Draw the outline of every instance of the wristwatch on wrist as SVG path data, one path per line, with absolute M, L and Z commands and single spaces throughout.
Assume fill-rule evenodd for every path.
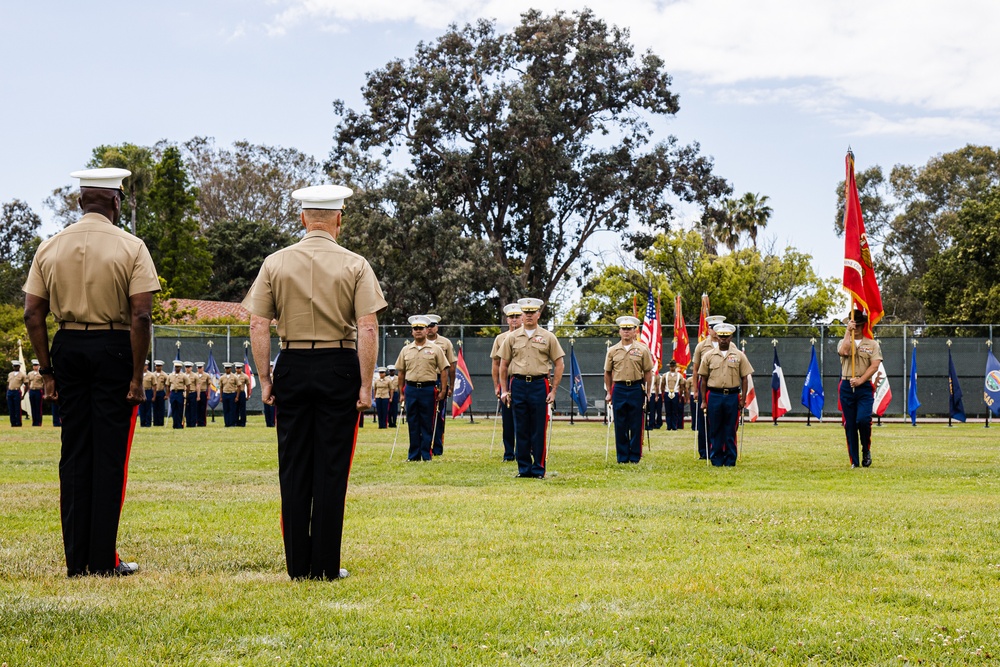
M 45 367 L 40 367 L 38 371 L 40 375 L 54 375 L 54 370 L 50 365 Z

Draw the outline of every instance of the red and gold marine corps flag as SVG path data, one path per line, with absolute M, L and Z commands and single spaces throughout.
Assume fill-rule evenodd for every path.
M 710 336 L 709 329 L 706 319 L 710 314 L 709 309 L 709 298 L 707 294 L 702 294 L 702 303 L 699 320 L 698 335 L 698 341 L 701 342 Z
M 687 367 L 691 361 L 691 354 L 689 337 L 686 329 L 686 325 L 682 314 L 681 297 L 678 293 L 675 298 L 674 339 L 673 361 L 676 361 L 681 372 L 686 372 Z
M 849 150 L 846 157 L 846 180 L 844 230 L 845 245 L 843 283 L 852 300 L 852 310 L 859 308 L 868 313 L 868 321 L 863 332 L 866 337 L 872 338 L 872 328 L 885 315 L 879 288 L 872 264 L 871 254 L 865 230 L 855 177 L 853 153 Z

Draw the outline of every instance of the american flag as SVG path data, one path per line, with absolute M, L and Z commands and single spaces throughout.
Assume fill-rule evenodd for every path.
M 651 285 L 648 292 L 646 309 L 640 333 L 640 342 L 644 343 L 650 350 L 653 361 L 654 370 L 661 368 L 662 352 L 662 329 L 660 319 L 659 311 L 654 300 Z

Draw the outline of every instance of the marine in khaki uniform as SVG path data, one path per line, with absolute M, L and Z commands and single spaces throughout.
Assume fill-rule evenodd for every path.
M 183 370 L 183 362 L 179 360 L 175 360 L 173 366 L 173 372 L 167 375 L 167 388 L 169 397 L 172 421 L 174 429 L 182 429 L 184 420 L 185 401 L 187 393 L 188 381 L 187 376 Z
M 379 429 L 388 429 L 388 420 L 389 404 L 391 399 L 392 387 L 392 383 L 387 375 L 387 370 L 384 366 L 377 369 L 378 377 L 374 380 L 373 387 Z
M 394 364 L 391 364 L 387 367 L 389 379 L 391 384 L 391 393 L 388 418 L 388 424 L 390 428 L 396 428 L 400 402 L 400 393 L 399 380 L 396 369 Z
M 196 426 L 201 427 L 205 427 L 207 423 L 207 413 L 210 376 L 204 370 L 205 362 L 196 362 L 195 380 L 196 402 L 197 407 L 196 412 Z
M 495 339 L 490 353 L 491 361 L 491 373 L 502 421 L 502 439 L 504 448 L 503 461 L 515 461 L 515 438 L 513 412 L 510 406 L 500 399 L 504 389 L 501 384 L 499 373 L 501 360 L 500 351 L 503 341 L 507 335 L 521 326 L 522 318 L 522 313 L 520 305 L 515 303 L 505 305 L 503 309 L 505 314 L 508 327 L 507 331 L 500 333 Z M 505 388 L 509 391 L 509 386 Z
M 165 406 L 167 398 L 167 379 L 168 375 L 163 369 L 164 362 L 161 360 L 154 360 L 154 370 L 153 389 L 154 389 L 152 414 L 154 426 L 164 426 L 165 420 Z
M 715 315 L 706 317 L 709 335 L 697 344 L 692 357 L 693 367 L 692 379 L 694 384 L 694 393 L 696 397 L 696 406 L 693 425 L 697 430 L 697 435 L 699 458 L 703 460 L 707 458 L 708 453 L 707 446 L 707 434 L 704 417 L 704 406 L 701 402 L 701 380 L 699 373 L 702 357 L 708 349 L 717 349 L 719 344 L 714 327 L 725 320 L 724 316 Z
M 21 402 L 23 397 L 23 393 L 27 384 L 27 375 L 22 371 L 20 361 L 16 360 L 12 362 L 13 370 L 8 373 L 6 397 L 7 405 L 11 427 L 22 427 L 22 411 Z
M 500 397 L 513 409 L 515 426 L 515 455 L 518 465 L 518 477 L 544 478 L 548 443 L 547 438 L 550 405 L 554 403 L 558 386 L 563 376 L 565 355 L 555 335 L 539 326 L 538 321 L 544 301 L 536 298 L 518 299 L 523 315 L 523 325 L 507 335 L 501 346 L 500 384 L 502 388 L 510 387 Z M 548 377 L 550 366 L 555 366 L 551 386 Z
M 224 372 L 220 377 L 220 387 L 219 387 L 223 409 L 224 427 L 232 427 L 236 425 L 236 401 L 239 379 L 233 371 L 233 364 L 226 361 L 223 365 Z
M 672 431 L 682 429 L 683 423 L 684 407 L 686 403 L 688 389 L 686 379 L 678 370 L 676 361 L 670 360 L 668 372 L 661 376 L 660 381 L 665 410 L 665 419 L 667 430 Z
M 871 463 L 872 416 L 874 400 L 874 392 L 871 380 L 883 359 L 880 345 L 877 341 L 864 336 L 864 329 L 869 317 L 862 311 L 856 310 L 848 321 L 844 337 L 838 345 L 842 371 L 838 390 L 849 455 L 852 468 L 869 467 Z M 859 443 L 862 455 L 859 461 Z
M 36 253 L 25 285 L 25 320 L 32 345 L 40 361 L 45 398 L 59 402 L 62 420 L 60 474 L 60 504 L 68 575 L 99 574 L 129 575 L 138 569 L 135 563 L 120 562 L 115 546 L 125 487 L 130 440 L 138 405 L 143 401 L 142 380 L 143 359 L 150 345 L 152 297 L 160 288 L 156 270 L 143 241 L 116 227 L 121 208 L 121 182 L 130 172 L 120 169 L 97 169 L 70 174 L 81 179 L 80 202 L 84 217 L 41 243 Z M 50 352 L 45 317 L 51 311 L 58 326 Z
M 702 355 L 699 369 L 701 393 L 707 424 L 711 463 L 715 466 L 735 466 L 738 454 L 736 440 L 739 417 L 744 406 L 747 393 L 747 378 L 754 370 L 745 355 L 731 344 L 732 336 L 736 329 L 732 324 L 721 323 L 714 325 L 720 347 L 706 350 Z
M 155 377 L 154 373 L 149 369 L 149 362 L 147 359 L 144 363 L 144 367 L 142 379 L 142 386 L 144 397 L 143 403 L 139 407 L 139 421 L 141 427 L 152 427 L 152 422 L 153 404 Z
M 44 384 L 43 377 L 40 372 L 40 362 L 36 359 L 31 359 L 32 370 L 27 373 L 27 380 L 29 399 L 31 407 L 32 427 L 38 427 L 42 426 L 43 399 L 43 392 Z
M 647 397 L 652 382 L 653 364 L 651 353 L 646 345 L 635 340 L 640 321 L 636 317 L 624 316 L 616 319 L 619 328 L 620 342 L 610 347 L 607 352 L 604 367 L 604 376 L 607 393 L 605 400 L 611 402 L 614 412 L 614 422 L 617 463 L 638 463 L 641 459 L 644 410 Z
M 300 241 L 267 257 L 243 304 L 251 313 L 251 337 L 264 403 L 274 403 L 280 411 L 277 429 L 283 535 L 289 576 L 334 579 L 348 575 L 340 566 L 345 497 L 361 411 L 371 408 L 372 378 L 378 351 L 377 316 L 388 306 L 368 260 L 339 246 L 336 239 L 341 230 L 343 201 L 353 193 L 347 187 L 327 185 L 293 191 L 293 197 L 302 202 L 302 220 L 307 232 Z M 276 319 L 282 350 L 270 375 L 270 320 Z
M 195 427 L 197 423 L 197 380 L 195 376 L 193 362 L 189 361 L 184 361 L 184 367 L 186 379 L 185 412 L 185 425 L 189 428 Z
M 429 321 L 427 329 L 427 340 L 441 347 L 449 364 L 449 369 L 447 386 L 442 385 L 438 389 L 436 415 L 437 424 L 434 430 L 434 442 L 432 446 L 433 454 L 440 457 L 443 453 L 443 444 L 445 425 L 445 417 L 455 383 L 457 368 L 457 355 L 453 344 L 451 340 L 438 334 L 438 325 L 441 319 L 437 314 L 426 314 Z
M 442 348 L 427 340 L 426 333 L 430 320 L 424 314 L 408 317 L 414 340 L 402 348 L 395 363 L 405 406 L 409 433 L 408 461 L 431 460 L 434 423 L 436 416 L 436 387 L 447 383 L 449 364 Z
M 249 380 L 245 370 L 245 365 L 241 362 L 234 363 L 234 375 L 236 376 L 237 388 L 235 406 L 235 418 L 234 425 L 240 427 L 246 427 L 246 405 L 249 392 Z

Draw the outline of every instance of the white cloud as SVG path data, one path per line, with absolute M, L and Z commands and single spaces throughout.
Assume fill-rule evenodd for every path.
M 275 36 L 306 25 L 325 29 L 351 22 L 410 23 L 439 30 L 453 22 L 464 23 L 481 17 L 496 18 L 503 28 L 516 24 L 521 13 L 532 7 L 548 12 L 589 7 L 610 23 L 629 28 L 638 48 L 650 48 L 666 59 L 668 71 L 686 74 L 698 84 L 735 101 L 763 103 L 768 98 L 797 106 L 809 112 L 840 118 L 860 107 L 885 104 L 901 108 L 912 118 L 893 121 L 873 116 L 867 120 L 870 131 L 948 133 L 981 130 L 993 136 L 1000 125 L 1000 88 L 994 80 L 1000 68 L 1000 49 L 995 48 L 994 30 L 1000 22 L 1000 4 L 990 0 L 956 0 L 946 3 L 923 0 L 812 0 L 804 3 L 785 0 L 592 0 L 586 3 L 551 0 L 287 0 L 267 28 Z

